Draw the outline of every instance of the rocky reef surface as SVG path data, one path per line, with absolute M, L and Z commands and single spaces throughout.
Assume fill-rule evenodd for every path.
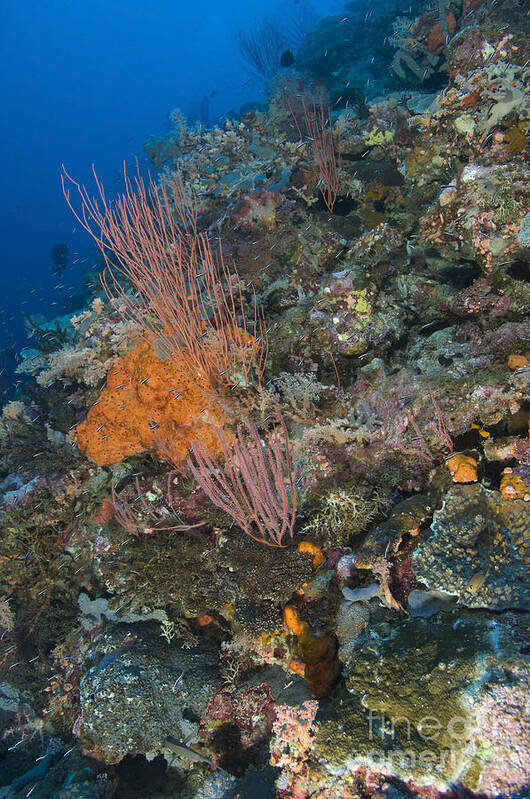
M 282 797 L 332 799 L 521 799 L 529 795 L 528 662 L 530 471 L 530 236 L 528 138 L 530 129 L 528 23 L 522 3 L 441 3 L 444 14 L 416 5 L 407 19 L 383 4 L 366 21 L 364 44 L 352 61 L 357 10 L 323 20 L 300 48 L 295 65 L 274 80 L 267 106 L 209 130 L 189 124 L 175 111 L 170 135 L 145 144 L 158 179 L 146 191 L 144 213 L 166 221 L 167 238 L 155 249 L 156 229 L 134 239 L 136 263 L 161 264 L 158 281 L 150 281 L 106 228 L 114 247 L 104 290 L 95 279 L 85 309 L 37 328 L 19 366 L 22 384 L 1 412 L 0 430 L 0 797 L 223 797 Z M 169 285 L 165 263 L 199 270 Z M 362 70 L 374 83 L 360 102 L 358 74 Z M 178 324 L 192 312 L 196 318 L 192 332 Z M 123 229 L 133 229 L 134 211 L 121 218 Z M 392 32 L 381 45 L 380 26 Z

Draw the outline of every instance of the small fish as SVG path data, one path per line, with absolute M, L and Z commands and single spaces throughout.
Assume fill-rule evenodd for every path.
M 218 768 L 211 760 L 204 755 L 198 752 L 172 736 L 168 734 L 165 739 L 165 743 L 168 749 L 179 757 L 185 760 L 188 760 L 194 763 L 205 763 L 216 769 Z
M 478 572 L 473 575 L 470 579 L 467 585 L 465 590 L 473 594 L 477 592 L 482 586 L 486 580 L 488 576 L 488 572 Z
M 281 54 L 280 61 L 280 65 L 285 68 L 291 67 L 295 62 L 295 58 L 292 53 L 288 48 Z

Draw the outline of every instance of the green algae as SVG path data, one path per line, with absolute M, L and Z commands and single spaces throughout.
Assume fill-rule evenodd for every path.
M 411 777 L 418 781 L 443 785 L 459 777 L 467 769 L 469 737 L 475 726 L 470 696 L 474 684 L 481 676 L 480 657 L 489 650 L 488 632 L 481 620 L 461 619 L 456 616 L 441 620 L 409 620 L 392 629 L 385 622 L 373 630 L 371 638 L 349 663 L 346 684 L 349 694 L 337 697 L 324 712 L 315 746 L 318 756 L 331 764 L 344 763 L 352 771 L 360 765 L 375 765 L 385 773 Z

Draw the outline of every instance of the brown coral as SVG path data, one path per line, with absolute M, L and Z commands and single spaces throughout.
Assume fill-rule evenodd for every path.
M 427 43 L 429 51 L 435 55 L 439 55 L 446 45 L 444 29 L 441 21 L 439 21 L 429 31 Z M 456 20 L 454 14 L 450 13 L 446 15 L 446 23 L 449 36 L 453 36 L 456 28 Z
M 528 144 L 528 139 L 526 129 L 526 123 L 520 121 L 517 125 L 513 125 L 505 132 L 504 137 L 507 144 L 507 148 L 510 153 L 518 154 L 524 152 Z

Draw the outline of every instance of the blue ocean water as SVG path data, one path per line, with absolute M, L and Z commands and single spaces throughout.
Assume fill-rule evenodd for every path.
M 0 57 L 3 91 L 2 125 L 0 135 L 3 166 L 0 181 L 3 200 L 0 221 L 2 256 L 0 268 L 0 328 L 3 354 L 0 366 L 13 378 L 13 356 L 25 342 L 24 323 L 26 314 L 41 314 L 47 318 L 77 307 L 82 297 L 81 275 L 95 262 L 97 253 L 85 235 L 77 229 L 62 196 L 60 180 L 61 164 L 82 181 L 89 181 L 94 163 L 109 195 L 121 188 L 123 163 L 145 162 L 143 143 L 150 137 L 169 133 L 169 112 L 179 106 L 191 120 L 201 119 L 209 125 L 220 122 L 229 111 L 237 113 L 244 103 L 264 101 L 264 85 L 252 75 L 236 41 L 237 30 L 257 27 L 266 16 L 283 28 L 290 26 L 294 37 L 324 15 L 340 9 L 343 5 L 335 0 L 312 2 L 250 3 L 240 0 L 219 3 L 212 0 L 198 4 L 158 0 L 148 3 L 131 0 L 96 0 L 87 4 L 56 0 L 45 4 L 31 0 L 23 3 L 6 3 L 1 10 Z M 53 272 L 51 250 L 57 242 L 67 244 L 70 256 L 64 276 Z

